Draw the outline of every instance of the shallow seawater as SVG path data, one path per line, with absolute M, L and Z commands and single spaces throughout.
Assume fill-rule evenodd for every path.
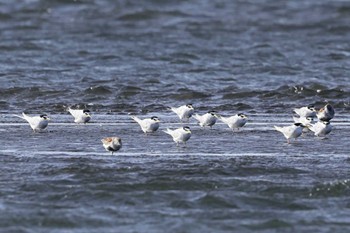
M 350 131 L 350 44 L 350 3 L 346 1 L 281 1 L 265 0 L 259 1 L 199 0 L 187 1 L 149 0 L 145 1 L 107 0 L 0 0 L 0 232 L 338 232 L 350 232 L 349 140 Z M 179 119 L 169 111 L 169 107 L 180 106 L 191 102 L 200 115 L 212 110 L 227 116 L 241 112 L 248 115 L 249 121 L 243 129 L 233 132 L 220 122 L 211 129 L 201 129 L 192 118 L 189 124 L 193 133 L 187 145 L 178 147 L 162 130 L 180 127 Z M 308 133 L 288 145 L 282 134 L 274 130 L 273 125 L 288 125 L 292 123 L 293 109 L 313 104 L 318 110 L 327 103 L 331 103 L 337 113 L 331 123 L 334 129 L 326 139 L 319 139 Z M 32 115 L 47 113 L 52 119 L 45 133 L 33 133 L 28 124 L 14 115 L 22 112 Z M 130 115 L 145 117 L 158 116 L 162 121 L 160 130 L 152 135 L 144 135 L 136 123 L 131 120 Z M 89 108 L 92 113 L 92 121 L 85 125 L 77 125 L 66 111 L 69 106 L 76 108 Z M 122 137 L 123 148 L 113 155 L 105 151 L 100 140 L 108 136 Z
M 53 229 L 61 231 L 93 232 L 97 230 L 105 232 L 162 232 L 166 232 L 261 231 L 314 231 L 327 232 L 332 229 L 346 230 L 348 226 L 350 181 L 348 176 L 349 158 L 346 138 L 350 136 L 350 119 L 349 115 L 339 116 L 330 135 L 325 139 L 319 139 L 308 133 L 291 144 L 287 144 L 282 135 L 273 130 L 273 125 L 288 125 L 288 115 L 251 115 L 247 126 L 234 133 L 220 122 L 211 129 L 200 128 L 193 120 L 189 123 L 193 134 L 186 147 L 177 147 L 168 135 L 160 131 L 146 136 L 128 116 L 112 115 L 96 115 L 91 123 L 84 125 L 71 124 L 72 116 L 62 115 L 52 115 L 53 122 L 49 125 L 48 132 L 33 133 L 28 125 L 10 115 L 1 115 L 7 121 L 1 124 L 1 129 L 7 133 L 0 137 L 2 145 L 0 152 L 2 181 L 1 224 L 5 231 L 31 229 L 35 231 Z M 106 136 L 121 136 L 123 141 L 123 148 L 113 155 L 103 149 L 100 139 Z M 161 115 L 162 122 L 161 129 L 179 127 L 178 120 L 169 114 Z

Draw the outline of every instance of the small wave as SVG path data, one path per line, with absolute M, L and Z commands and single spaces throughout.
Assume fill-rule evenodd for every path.
M 93 1 L 79 0 L 73 0 L 75 1 L 69 0 L 55 0 L 51 2 L 55 2 L 61 4 L 70 4 L 74 5 L 79 4 L 86 4 L 86 2 L 91 2 Z
M 346 90 L 341 87 L 331 88 L 326 88 L 325 86 L 318 84 L 314 84 L 310 86 L 297 85 L 295 86 L 289 86 L 285 85 L 281 86 L 276 89 L 267 91 L 268 90 L 260 90 L 262 91 L 254 90 L 235 90 L 231 93 L 227 93 L 223 94 L 222 99 L 244 99 L 244 102 L 250 104 L 253 98 L 257 98 L 261 101 L 277 100 L 278 98 L 280 104 L 286 103 L 290 101 L 302 101 L 306 104 L 315 104 L 320 106 L 318 107 L 323 107 L 325 104 L 325 100 L 332 100 L 333 105 L 343 109 L 347 102 L 341 100 L 347 99 L 350 93 Z M 338 99 L 341 101 L 336 101 Z M 296 105 L 296 103 L 293 104 Z
M 266 221 L 256 224 L 251 224 L 246 227 L 253 230 L 261 230 L 268 229 L 289 228 L 293 226 L 289 223 L 280 219 L 271 219 L 267 221 Z
M 109 87 L 103 86 L 92 86 L 94 87 L 90 87 L 84 91 L 86 94 L 99 95 L 108 95 L 112 93 L 112 92 Z
M 214 108 L 218 111 L 231 111 L 233 110 L 238 111 L 242 111 L 251 110 L 254 108 L 250 105 L 245 103 L 237 102 L 239 103 L 232 104 L 228 104 L 220 105 Z
M 206 92 L 195 91 L 190 89 L 184 88 L 180 88 L 182 89 L 178 89 L 176 94 L 173 93 L 169 95 L 169 98 L 177 100 L 186 100 L 197 99 L 208 98 L 212 96 L 210 93 Z
M 321 97 L 329 99 L 339 99 L 348 98 L 346 97 L 350 96 L 350 92 L 344 90 L 340 88 L 336 88 L 332 89 L 329 89 L 321 91 L 317 91 L 317 94 Z
M 179 59 L 181 58 L 182 59 L 197 60 L 201 59 L 196 54 L 192 53 L 177 52 L 172 54 L 171 55 L 171 56 Z
M 338 7 L 337 12 L 341 14 L 344 14 L 344 16 L 348 16 L 350 13 L 350 6 L 346 5 Z
M 23 87 L 15 87 L 0 89 L 1 92 L 4 97 L 9 98 L 15 98 L 23 100 L 28 98 L 33 99 L 37 98 L 44 97 L 47 99 L 51 98 L 56 97 L 65 93 L 65 90 L 56 90 L 34 86 L 32 87 L 27 87 L 29 88 Z
M 333 60 L 337 60 L 335 61 L 340 60 L 347 59 L 348 56 L 343 53 L 333 53 L 335 52 L 328 54 L 328 57 Z M 346 29 L 349 30 L 350 30 L 350 28 Z
M 8 103 L 5 101 L 0 101 L 0 108 L 4 109 L 8 107 Z
M 152 10 L 144 10 L 140 11 L 134 12 L 124 14 L 118 17 L 119 20 L 128 21 L 129 21 L 148 20 L 157 18 L 159 16 L 160 12 Z
M 229 99 L 242 98 L 253 97 L 258 96 L 264 93 L 266 93 L 267 92 L 255 91 L 244 91 L 242 92 L 237 92 L 225 94 L 223 95 L 223 99 Z
M 0 20 L 5 20 L 3 21 L 8 20 L 12 18 L 11 14 L 8 14 L 0 12 Z
M 140 11 L 126 13 L 119 16 L 118 19 L 124 21 L 130 21 L 149 20 L 158 18 L 163 16 L 178 17 L 184 17 L 188 16 L 188 15 L 180 11 L 160 11 L 156 10 L 142 9 L 143 10 L 138 10 Z
M 134 96 L 143 92 L 145 91 L 141 88 L 136 86 L 124 86 L 120 89 L 119 94 L 121 96 L 127 97 Z
M 192 65 L 193 63 L 191 61 L 183 59 L 175 59 L 171 61 L 170 64 L 174 64 L 177 65 L 175 64 L 180 65 L 182 64 L 187 65 Z
M 275 47 L 270 45 L 271 44 L 262 43 L 264 44 L 258 44 L 251 47 L 250 52 L 261 58 L 271 57 L 272 58 L 280 57 L 284 58 L 285 56 L 282 52 L 278 51 Z
M 237 205 L 228 200 L 227 200 L 223 197 L 217 196 L 212 194 L 208 194 L 203 197 L 197 200 L 196 202 L 201 206 L 206 206 L 209 208 L 238 208 Z
M 344 180 L 338 180 L 333 182 L 315 185 L 312 189 L 309 194 L 309 197 L 316 197 L 314 198 L 321 197 L 338 197 L 349 196 L 350 194 L 350 180 L 346 179 Z

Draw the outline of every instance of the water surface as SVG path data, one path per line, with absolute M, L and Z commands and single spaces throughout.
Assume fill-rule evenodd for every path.
M 0 229 L 4 232 L 329 232 L 348 232 L 350 228 L 349 145 L 350 117 L 349 113 L 350 21 L 350 3 L 343 1 L 232 1 L 220 0 L 166 1 L 56 0 L 18 0 L 10 1 L 0 0 Z M 162 130 L 181 126 L 175 115 L 167 109 L 171 106 L 179 106 L 191 102 L 200 115 L 212 109 L 223 115 L 232 115 L 242 111 L 250 117 L 247 125 L 238 132 L 233 132 L 220 122 L 211 129 L 201 129 L 192 118 L 189 124 L 193 134 L 186 147 L 177 147 Z M 309 133 L 289 145 L 280 133 L 274 131 L 273 125 L 287 125 L 292 123 L 293 108 L 314 104 L 319 109 L 327 103 L 331 103 L 336 111 L 331 134 L 325 139 L 318 139 Z M 24 112 L 31 114 L 47 113 L 52 119 L 46 133 L 33 133 L 28 124 L 12 115 Z M 162 121 L 160 131 L 146 137 L 130 118 L 130 113 L 142 117 L 159 116 Z M 68 106 L 91 109 L 93 117 L 88 125 L 76 125 L 66 111 Z M 103 149 L 100 139 L 107 136 L 121 136 L 124 147 L 112 156 Z

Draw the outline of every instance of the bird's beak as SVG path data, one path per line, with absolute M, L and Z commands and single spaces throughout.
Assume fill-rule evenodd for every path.
M 48 117 L 46 119 L 49 121 L 52 119 Z

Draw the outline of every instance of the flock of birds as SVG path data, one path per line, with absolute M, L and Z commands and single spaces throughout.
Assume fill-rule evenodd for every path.
M 302 135 L 303 132 L 312 131 L 317 137 L 323 137 L 330 133 L 332 129 L 330 121 L 335 115 L 334 109 L 330 104 L 326 104 L 324 107 L 317 111 L 313 105 L 294 109 L 294 112 L 300 116 L 298 117 L 293 117 L 295 123 L 289 126 L 282 127 L 274 126 L 276 130 L 282 133 L 289 144 L 291 139 L 295 139 Z M 245 114 L 240 113 L 230 117 L 224 117 L 218 114 L 214 111 L 210 111 L 204 115 L 194 114 L 194 108 L 191 103 L 177 108 L 171 106 L 170 110 L 177 114 L 181 121 L 182 122 L 188 122 L 191 117 L 195 118 L 201 127 L 211 127 L 216 123 L 217 119 L 228 125 L 229 128 L 233 130 L 237 129 L 238 130 L 246 124 L 248 118 Z M 29 116 L 23 112 L 22 115 L 13 115 L 27 121 L 34 132 L 39 132 L 45 129 L 48 125 L 50 118 L 45 114 L 38 116 Z M 176 129 L 168 129 L 162 131 L 171 136 L 174 142 L 178 145 L 181 143 L 185 144 L 191 138 L 191 129 L 187 125 Z M 135 116 L 131 116 L 132 119 L 140 125 L 141 129 L 145 134 L 152 133 L 158 130 L 160 125 L 160 121 L 158 117 L 154 116 L 150 118 L 142 119 Z M 85 124 L 90 121 L 91 117 L 90 111 L 86 109 L 74 109 L 68 108 L 69 113 L 74 117 L 74 122 Z M 121 137 L 106 137 L 101 140 L 105 149 L 113 153 L 121 149 L 122 145 Z M 315 118 L 317 118 L 318 122 L 315 122 Z
M 293 117 L 294 123 L 293 125 L 289 126 L 282 127 L 274 126 L 276 130 L 282 133 L 286 138 L 288 143 L 290 143 L 290 139 L 294 138 L 295 139 L 302 135 L 303 132 L 312 131 L 316 137 L 324 137 L 331 132 L 332 126 L 329 121 L 334 118 L 335 112 L 334 108 L 330 104 L 326 104 L 324 107 L 317 111 L 313 105 L 311 105 L 297 109 L 294 109 L 294 112 L 300 116 L 298 117 Z M 315 118 L 319 119 L 315 122 Z

